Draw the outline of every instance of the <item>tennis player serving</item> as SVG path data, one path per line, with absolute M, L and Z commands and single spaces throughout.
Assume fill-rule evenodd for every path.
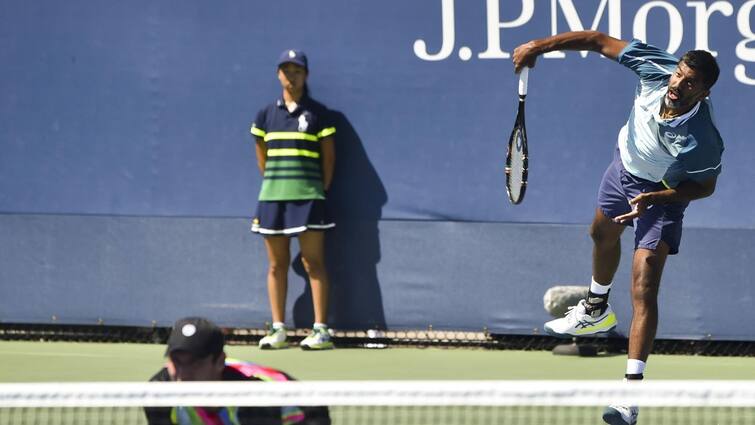
M 654 341 L 658 320 L 657 298 L 663 269 L 667 256 L 678 253 L 682 231 L 683 214 L 690 201 L 713 195 L 721 168 L 723 142 L 712 118 L 712 106 L 708 96 L 719 75 L 719 67 L 710 52 L 698 50 L 689 51 L 680 60 L 665 51 L 637 40 L 623 41 L 593 30 L 564 33 L 526 43 L 516 48 L 513 55 L 515 71 L 534 66 L 538 55 L 557 50 L 587 50 L 599 53 L 634 71 L 640 79 L 627 123 L 619 130 L 617 150 L 600 183 L 596 212 L 589 231 L 593 241 L 592 283 L 586 299 L 581 301 L 563 318 L 544 324 L 545 331 L 558 336 L 580 336 L 605 332 L 616 326 L 616 317 L 607 301 L 620 256 L 620 236 L 626 226 L 634 226 L 635 246 L 631 277 L 633 314 L 629 339 L 626 380 L 642 379 L 646 363 Z M 608 406 L 602 418 L 609 424 L 636 424 L 638 411 L 637 406 Z

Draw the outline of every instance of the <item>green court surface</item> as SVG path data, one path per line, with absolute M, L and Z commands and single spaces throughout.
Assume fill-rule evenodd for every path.
M 226 351 L 229 356 L 281 369 L 302 380 L 462 380 L 549 379 L 619 379 L 623 377 L 626 357 L 621 355 L 590 358 L 556 356 L 546 351 L 499 351 L 465 348 L 397 348 L 375 349 L 340 349 L 324 352 L 305 352 L 295 348 L 278 351 L 263 351 L 251 346 L 229 346 Z M 133 344 L 3 341 L 0 344 L 0 382 L 133 381 L 145 381 L 161 367 L 164 361 L 164 346 L 152 344 Z M 755 380 L 755 357 L 718 357 L 655 355 L 650 358 L 646 375 L 647 379 L 718 379 Z

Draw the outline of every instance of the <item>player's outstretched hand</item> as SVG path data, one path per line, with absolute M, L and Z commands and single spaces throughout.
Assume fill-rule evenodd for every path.
M 524 67 L 533 68 L 535 65 L 538 54 L 535 49 L 534 39 L 517 47 L 514 51 L 512 57 L 515 69 L 515 73 L 519 73 Z
M 632 212 L 615 217 L 614 220 L 617 223 L 623 224 L 636 218 L 643 214 L 647 210 L 653 207 L 653 193 L 642 193 L 628 202 L 635 207 Z

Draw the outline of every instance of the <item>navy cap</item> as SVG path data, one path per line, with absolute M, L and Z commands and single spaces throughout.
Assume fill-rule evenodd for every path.
M 176 351 L 186 351 L 197 357 L 201 358 L 211 354 L 218 354 L 223 351 L 224 343 L 224 337 L 221 329 L 212 322 L 207 319 L 199 317 L 188 317 L 179 320 L 175 323 L 168 340 L 166 355 Z
M 278 67 L 286 63 L 293 63 L 303 67 L 308 71 L 308 62 L 307 57 L 303 51 L 293 49 L 289 49 L 282 52 L 279 59 L 278 63 Z

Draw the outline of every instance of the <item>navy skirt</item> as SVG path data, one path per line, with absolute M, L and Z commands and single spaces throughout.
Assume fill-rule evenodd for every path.
M 256 214 L 252 221 L 251 231 L 264 235 L 294 235 L 309 230 L 324 230 L 332 228 L 336 225 L 328 215 L 325 200 L 302 200 L 300 201 L 259 201 Z

